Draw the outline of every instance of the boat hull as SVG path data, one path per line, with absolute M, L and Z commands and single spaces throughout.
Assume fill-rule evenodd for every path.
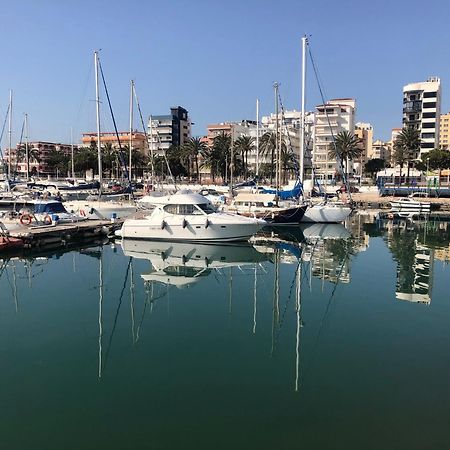
M 266 223 L 265 221 L 226 214 L 218 214 L 219 217 L 209 217 L 214 215 L 207 216 L 173 217 L 154 218 L 150 217 L 137 219 L 130 218 L 125 221 L 122 228 L 118 234 L 124 238 L 179 241 L 218 242 L 232 242 L 245 241 L 258 232 Z
M 346 206 L 315 205 L 308 207 L 301 221 L 303 223 L 340 223 L 347 219 L 351 212 L 351 208 Z

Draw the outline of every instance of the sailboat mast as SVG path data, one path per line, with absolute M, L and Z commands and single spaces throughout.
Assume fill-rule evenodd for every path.
M 305 109 L 306 91 L 305 93 L 306 85 L 306 54 L 307 38 L 305 35 L 302 39 L 302 67 L 301 90 L 301 112 L 300 135 L 300 159 L 299 157 L 300 165 L 300 179 L 302 183 L 304 180 L 304 154 L 305 150 L 304 146 L 305 142 Z
M 150 125 L 150 142 L 149 146 L 150 148 L 151 168 L 151 181 L 152 185 L 153 185 L 155 177 L 154 164 L 154 157 L 153 138 L 153 131 L 152 118 L 151 114 L 149 119 Z
M 278 107 L 278 89 L 279 85 L 277 81 L 274 84 L 275 108 L 275 144 L 276 166 L 276 171 L 275 175 L 276 183 L 276 203 L 278 207 L 278 201 L 279 179 L 279 167 L 280 163 L 279 152 L 279 127 L 278 118 L 279 114 Z
M 28 122 L 28 115 L 29 114 L 25 113 L 25 148 L 26 168 L 26 180 L 29 181 L 29 141 Z
M 75 181 L 74 160 L 74 153 L 73 134 L 73 129 L 71 126 L 71 175 L 73 180 Z
M 129 129 L 130 133 L 129 140 L 129 176 L 131 182 L 132 176 L 132 155 L 133 133 L 133 100 L 134 86 L 134 82 L 135 81 L 131 80 L 130 89 L 130 120 Z
M 259 99 L 256 99 L 256 176 L 259 176 Z
M 98 161 L 98 166 L 100 189 L 100 194 L 102 190 L 102 162 L 101 147 L 100 124 L 100 109 L 99 86 L 99 77 L 98 68 L 99 62 L 98 51 L 94 52 L 95 70 L 96 95 L 96 110 L 97 132 L 97 139 Z
M 8 127 L 9 147 L 8 168 L 8 181 L 11 177 L 12 155 L 12 101 L 13 103 L 12 96 L 12 90 L 10 90 L 9 103 L 9 114 Z M 9 187 L 9 182 L 8 185 Z

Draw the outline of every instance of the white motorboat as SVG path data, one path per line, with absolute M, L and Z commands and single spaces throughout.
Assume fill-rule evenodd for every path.
M 163 240 L 177 240 L 212 242 L 244 241 L 256 233 L 266 224 L 265 220 L 240 216 L 217 211 L 209 201 L 201 195 L 188 190 L 184 190 L 165 197 L 155 197 L 157 203 L 151 212 L 142 211 L 138 215 L 126 219 L 121 229 L 115 233 L 125 238 Z
M 347 217 L 351 214 L 352 210 L 350 207 L 343 203 L 339 202 L 323 202 L 316 204 L 310 204 L 307 209 L 301 220 L 302 223 L 340 223 L 347 219 Z
M 402 198 L 397 200 L 390 202 L 391 208 L 390 212 L 395 213 L 399 215 L 407 215 L 405 216 L 414 215 L 420 215 L 429 214 L 431 209 L 431 203 L 419 201 L 412 198 Z
M 151 282 L 157 282 L 168 285 L 173 285 L 179 288 L 188 286 L 197 282 L 215 270 L 236 266 L 253 265 L 266 259 L 265 255 L 260 254 L 252 245 L 246 243 L 240 244 L 211 245 L 211 244 L 162 241 L 146 241 L 130 239 L 123 239 L 121 244 L 125 255 L 135 258 L 150 260 L 152 271 L 141 275 L 144 281 Z

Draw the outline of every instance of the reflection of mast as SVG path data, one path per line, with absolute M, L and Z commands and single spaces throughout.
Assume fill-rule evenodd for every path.
M 256 328 L 257 300 L 257 264 L 255 264 L 254 273 L 254 305 L 253 324 L 253 334 L 257 333 L 256 332 Z
M 274 289 L 273 306 L 272 329 L 272 344 L 271 353 L 273 356 L 275 341 L 275 324 L 278 324 L 279 318 L 279 264 L 280 266 L 279 251 L 277 247 L 274 256 L 275 267 L 274 276 Z
M 233 279 L 233 275 L 232 271 L 233 267 L 231 265 L 230 270 L 230 275 L 229 292 L 229 313 L 231 316 L 232 312 L 232 295 Z
M 133 266 L 131 263 L 130 270 L 130 302 L 131 316 L 131 320 L 132 336 L 133 344 L 136 343 L 135 328 L 134 306 L 134 287 L 133 270 Z
M 102 375 L 102 337 L 103 333 L 102 324 L 102 314 L 103 292 L 103 279 L 102 256 L 102 252 L 99 259 L 99 315 L 98 322 L 99 326 L 98 349 L 98 378 L 101 379 Z
M 14 263 L 13 265 L 13 293 L 15 306 L 16 314 L 18 311 L 18 300 L 17 292 L 16 273 L 16 268 Z
M 298 392 L 299 384 L 299 370 L 300 360 L 299 356 L 300 350 L 300 339 L 301 317 L 301 283 L 302 267 L 301 258 L 298 263 L 297 272 L 296 295 L 296 327 L 297 325 L 296 332 L 296 367 L 295 388 L 295 392 Z

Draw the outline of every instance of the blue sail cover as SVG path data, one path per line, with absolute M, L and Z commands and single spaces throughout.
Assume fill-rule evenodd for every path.
M 296 183 L 294 186 L 291 190 L 285 190 L 267 189 L 263 189 L 262 193 L 277 195 L 279 199 L 283 200 L 294 199 L 298 198 L 301 195 L 302 191 L 302 184 L 298 179 Z

